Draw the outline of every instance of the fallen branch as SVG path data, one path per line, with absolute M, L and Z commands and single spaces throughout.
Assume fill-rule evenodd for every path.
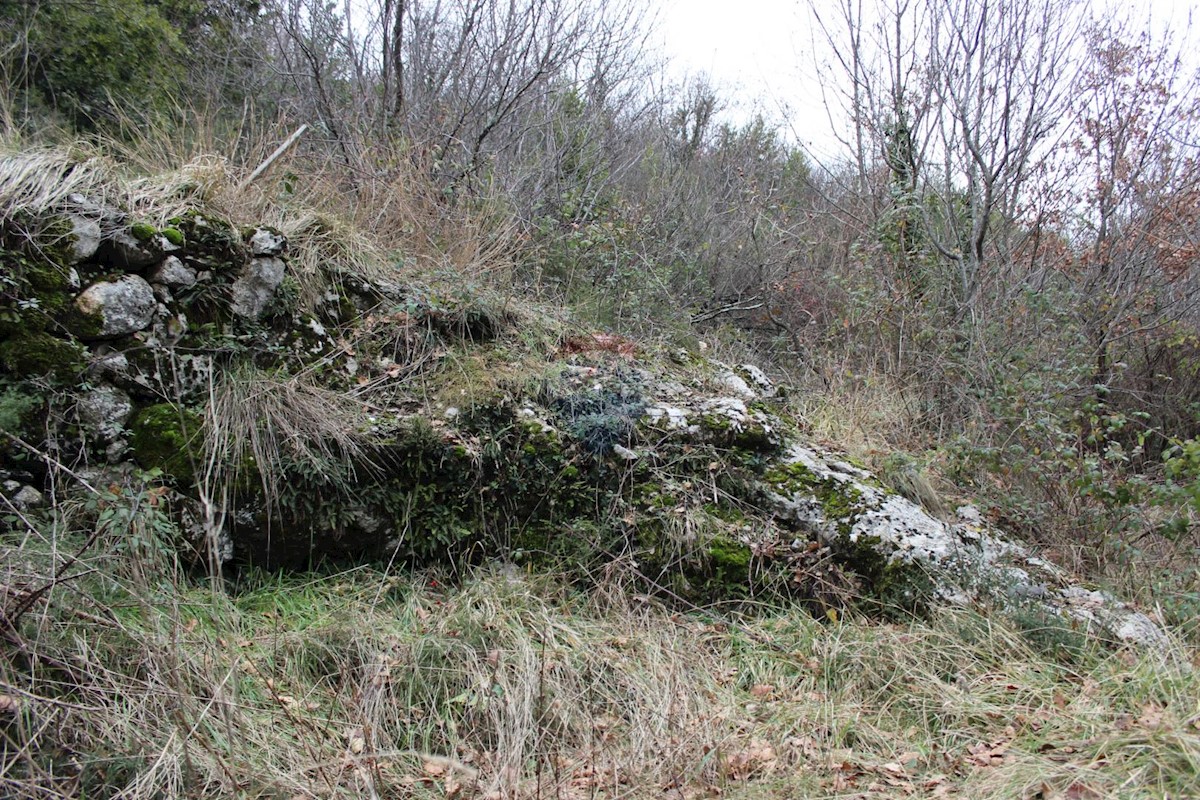
M 238 190 L 241 191 L 245 189 L 265 172 L 288 150 L 295 144 L 308 128 L 308 124 L 303 124 L 253 171 L 249 177 L 239 185 Z

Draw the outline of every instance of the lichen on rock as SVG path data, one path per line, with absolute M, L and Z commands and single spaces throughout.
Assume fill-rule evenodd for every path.
M 82 340 L 95 340 L 125 336 L 147 328 L 153 319 L 157 304 L 152 288 L 143 278 L 137 275 L 124 275 L 111 280 L 99 281 L 86 288 L 74 301 L 74 313 L 70 320 L 72 331 Z
M 133 412 L 134 407 L 128 395 L 119 389 L 109 386 L 99 386 L 83 393 L 77 403 L 76 410 L 80 423 L 89 434 L 104 442 L 112 442 L 123 435 L 125 424 Z
M 245 266 L 234 283 L 232 289 L 232 309 L 235 314 L 252 319 L 258 318 L 266 309 L 285 275 L 286 267 L 284 260 L 277 257 L 257 257 L 250 260 Z

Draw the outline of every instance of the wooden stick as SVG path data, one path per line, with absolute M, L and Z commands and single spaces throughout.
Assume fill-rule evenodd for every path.
M 303 124 L 282 143 L 267 159 L 254 170 L 248 178 L 239 185 L 239 191 L 244 190 L 254 181 L 270 168 L 276 160 L 280 157 L 297 142 L 309 126 L 305 123 Z

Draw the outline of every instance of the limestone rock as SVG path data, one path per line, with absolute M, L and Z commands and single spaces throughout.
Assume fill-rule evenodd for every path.
M 98 219 L 79 213 L 69 213 L 64 216 L 71 226 L 70 235 L 72 239 L 69 260 L 70 264 L 77 264 L 90 258 L 96 253 L 101 243 L 101 228 Z
M 1166 635 L 1150 618 L 1110 596 L 1073 585 L 1069 574 L 984 525 L 975 509 L 960 510 L 958 522 L 949 523 L 932 516 L 916 504 L 883 488 L 868 472 L 815 449 L 792 442 L 782 460 L 765 474 L 777 518 L 813 533 L 835 550 L 861 563 L 867 552 L 879 559 L 879 571 L 892 570 L 894 576 L 907 571 L 912 580 L 929 582 L 938 598 L 958 605 L 981 599 L 1005 607 L 1033 603 L 1049 614 L 1066 618 L 1125 643 L 1148 648 L 1166 647 Z
M 195 270 L 185 265 L 178 257 L 168 256 L 155 268 L 150 277 L 151 282 L 174 288 L 189 288 L 195 285 L 197 281 L 197 274 Z
M 250 237 L 248 243 L 252 254 L 257 257 L 266 256 L 276 257 L 283 255 L 287 247 L 287 240 L 281 233 L 269 228 L 261 227 L 256 229 Z
M 45 505 L 45 500 L 43 494 L 32 486 L 24 485 L 16 492 L 12 498 L 12 504 L 21 510 L 31 510 L 39 508 Z
M 737 374 L 746 381 L 748 385 L 762 397 L 775 397 L 778 393 L 778 389 L 762 369 L 753 364 L 745 363 L 739 365 L 736 370 Z
M 76 408 L 80 423 L 87 432 L 105 442 L 111 442 L 119 438 L 123 433 L 125 424 L 133 413 L 133 405 L 128 395 L 119 389 L 109 386 L 100 386 L 85 393 L 79 398 Z
M 244 268 L 232 287 L 232 309 L 237 315 L 253 319 L 259 317 L 267 306 L 285 274 L 285 261 L 276 257 L 259 257 L 251 260 Z
M 717 380 L 725 390 L 744 400 L 752 400 L 757 399 L 758 393 L 752 389 L 745 379 L 733 371 L 726 368 L 718 375 Z
M 163 260 L 165 254 L 164 239 L 156 234 L 140 239 L 129 229 L 121 228 L 116 230 L 104 241 L 100 256 L 104 260 L 114 266 L 125 269 L 140 270 L 157 264 Z
M 134 275 L 126 275 L 113 281 L 102 281 L 91 285 L 77 297 L 74 305 L 79 317 L 74 321 L 75 332 L 82 340 L 113 338 L 128 335 L 146 328 L 152 321 L 156 305 L 156 300 L 151 286 L 141 277 Z

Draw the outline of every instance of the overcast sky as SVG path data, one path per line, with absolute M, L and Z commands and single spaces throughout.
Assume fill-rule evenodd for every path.
M 821 101 L 812 52 L 812 38 L 807 28 L 801 0 L 663 0 L 660 37 L 665 51 L 672 59 L 676 75 L 706 73 L 726 98 L 733 98 L 725 119 L 736 121 L 750 119 L 757 110 L 788 125 L 797 137 L 819 157 L 831 155 L 836 147 L 829 134 L 829 123 Z M 1112 4 L 1097 0 L 1091 4 L 1098 9 L 1111 7 L 1132 14 L 1141 21 L 1152 15 L 1154 26 L 1183 33 L 1190 13 L 1195 13 L 1200 0 L 1145 0 Z M 832 7 L 835 0 L 816 0 Z

